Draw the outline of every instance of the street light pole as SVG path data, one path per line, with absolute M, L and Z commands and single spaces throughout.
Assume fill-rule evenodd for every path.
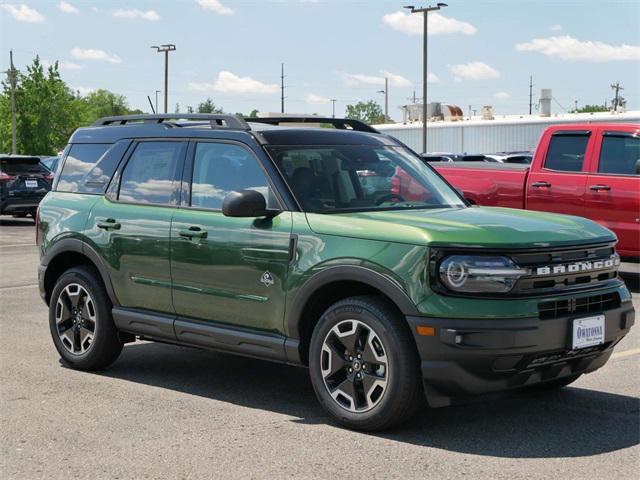
M 151 48 L 155 48 L 158 53 L 164 53 L 165 58 L 164 73 L 164 113 L 166 114 L 168 111 L 168 55 L 170 51 L 175 51 L 177 47 L 173 44 L 166 44 L 158 46 L 151 46 Z
M 155 90 L 155 110 L 156 114 L 158 111 L 158 93 L 162 92 L 160 91 L 162 90 Z
M 389 119 L 388 100 L 388 95 L 389 91 L 388 86 L 388 79 L 389 78 L 385 77 L 385 86 L 384 90 L 381 90 L 376 93 L 380 93 L 384 94 L 384 123 L 387 123 Z
M 336 99 L 332 99 L 330 100 L 332 103 L 332 118 L 335 118 L 335 105 L 337 100 Z
M 413 6 L 404 6 L 412 13 L 423 13 L 423 100 L 422 112 L 423 126 L 422 133 L 423 153 L 427 153 L 427 90 L 428 68 L 428 44 L 427 40 L 428 28 L 428 12 L 438 10 L 448 5 L 444 3 L 439 3 L 435 6 L 430 6 L 423 8 L 416 8 Z

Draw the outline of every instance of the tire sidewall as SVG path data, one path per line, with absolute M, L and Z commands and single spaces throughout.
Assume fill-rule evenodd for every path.
M 111 333 L 108 328 L 109 322 L 112 322 L 111 315 L 111 303 L 100 283 L 92 272 L 84 268 L 73 268 L 64 273 L 57 281 L 51 295 L 49 307 L 49 325 L 54 344 L 61 357 L 69 364 L 78 368 L 92 368 L 98 354 L 107 340 L 107 336 Z M 93 343 L 87 352 L 77 355 L 70 353 L 64 346 L 57 333 L 56 314 L 56 305 L 61 292 L 69 285 L 74 283 L 81 285 L 92 298 L 96 311 L 96 319 Z
M 366 303 L 355 300 L 347 302 L 342 302 L 331 308 L 322 316 L 313 332 L 309 355 L 309 367 L 312 384 L 318 398 L 323 407 L 335 418 L 348 427 L 366 429 L 371 425 L 382 423 L 387 416 L 391 414 L 399 400 L 398 396 L 402 394 L 402 382 L 406 375 L 402 370 L 406 368 L 405 362 L 400 355 L 403 344 L 398 335 L 397 327 L 390 319 L 367 308 Z M 362 412 L 351 412 L 341 407 L 330 395 L 324 383 L 320 366 L 321 349 L 325 338 L 329 332 L 335 325 L 344 320 L 359 320 L 374 330 L 382 342 L 388 359 L 389 377 L 387 387 L 380 402 L 368 411 Z

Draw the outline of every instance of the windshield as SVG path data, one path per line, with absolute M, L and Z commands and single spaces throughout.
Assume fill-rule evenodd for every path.
M 267 147 L 304 211 L 322 213 L 336 213 L 358 211 L 460 207 L 464 206 L 463 202 L 449 186 L 417 157 L 406 148 L 377 146 L 332 145 L 326 146 Z

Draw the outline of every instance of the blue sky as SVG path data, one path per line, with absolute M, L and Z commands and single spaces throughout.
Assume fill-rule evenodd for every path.
M 401 120 L 400 104 L 408 103 L 415 89 L 420 97 L 422 41 L 418 19 L 401 12 L 407 1 L 285 0 L 79 1 L 0 0 L 0 70 L 7 70 L 9 49 L 13 48 L 16 67 L 23 70 L 37 52 L 44 61 L 61 61 L 63 79 L 83 93 L 100 87 L 126 95 L 131 107 L 149 110 L 146 97 L 163 88 L 163 57 L 148 46 L 174 42 L 178 49 L 170 54 L 169 108 L 195 106 L 208 96 L 229 112 L 280 111 L 280 62 L 285 62 L 287 112 L 331 114 L 331 99 L 336 99 L 337 115 L 343 114 L 345 104 L 373 98 L 382 102 L 383 77 L 390 77 L 390 116 Z M 611 82 L 621 81 L 629 109 L 640 109 L 640 1 L 476 1 L 448 0 L 449 6 L 430 19 L 429 69 L 434 77 L 429 87 L 428 100 L 460 105 L 466 113 L 469 105 L 479 111 L 482 105 L 494 105 L 497 114 L 527 113 L 529 75 L 533 74 L 536 97 L 540 88 L 553 88 L 553 111 L 558 113 L 577 104 L 596 103 L 612 98 Z

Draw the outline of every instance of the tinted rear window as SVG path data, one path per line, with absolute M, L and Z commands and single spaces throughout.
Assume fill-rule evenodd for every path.
M 47 170 L 40 162 L 39 158 L 4 158 L 0 160 L 0 171 L 1 171 L 10 175 L 14 175 L 46 172 Z
M 58 181 L 56 190 L 64 192 L 78 192 L 82 193 L 81 187 L 84 183 L 85 177 L 89 174 L 100 158 L 112 144 L 72 144 L 65 161 Z
M 631 175 L 640 175 L 640 138 L 629 135 L 625 135 L 605 134 L 602 145 L 600 156 L 598 171 L 601 173 Z
M 571 135 L 571 134 L 553 135 L 546 158 L 544 166 L 548 169 L 559 171 L 577 172 L 582 171 L 584 158 L 589 137 L 588 135 L 582 134 Z

